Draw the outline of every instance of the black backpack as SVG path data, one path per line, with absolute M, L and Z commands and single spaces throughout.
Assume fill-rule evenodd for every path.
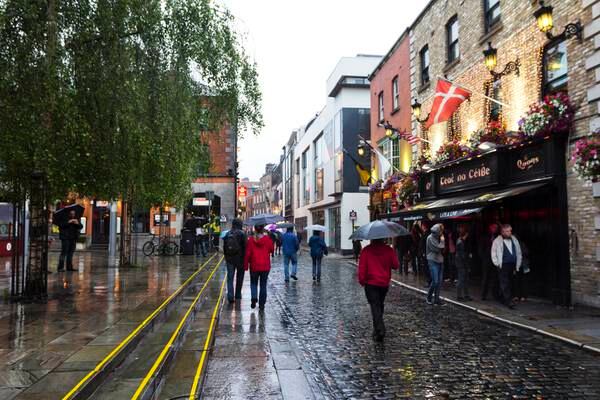
M 242 254 L 241 240 L 240 236 L 238 232 L 228 232 L 224 239 L 224 245 L 223 250 L 225 256 L 230 257 L 238 256 Z

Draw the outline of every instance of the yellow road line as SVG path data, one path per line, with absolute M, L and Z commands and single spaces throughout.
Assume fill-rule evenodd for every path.
M 190 392 L 189 396 L 189 400 L 195 400 L 198 389 L 199 384 L 206 356 L 216 321 L 217 313 L 220 304 L 223 296 L 223 293 L 227 277 L 225 277 L 222 283 L 217 303 L 213 311 L 207 337 L 204 346 L 200 361 L 198 365 L 192 386 Z
M 202 294 L 210 282 L 213 276 L 218 269 L 224 257 L 221 258 L 201 289 L 192 302 L 173 333 L 156 360 L 138 387 L 131 399 L 135 400 L 139 399 L 148 383 L 167 355 L 173 343 L 174 343 L 188 318 L 191 313 L 194 309 Z
M 216 255 L 214 254 L 200 266 L 200 268 L 195 272 L 172 294 L 156 309 L 143 321 L 101 361 L 65 395 L 62 400 L 70 400 L 84 384 L 85 384 L 97 373 L 125 346 L 164 308 L 197 276 Z

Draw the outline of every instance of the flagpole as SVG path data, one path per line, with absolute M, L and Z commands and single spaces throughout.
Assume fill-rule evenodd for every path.
M 472 93 L 482 97 L 497 104 L 508 108 L 513 109 L 513 107 L 505 103 L 499 101 L 493 98 L 473 90 L 463 85 L 458 84 L 446 78 L 438 76 L 438 79 L 441 79 L 446 81 L 450 83 L 455 86 L 462 88 Z

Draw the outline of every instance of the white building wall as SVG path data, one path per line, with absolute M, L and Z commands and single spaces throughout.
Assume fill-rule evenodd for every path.
M 344 193 L 341 205 L 341 244 L 342 250 L 352 250 L 352 241 L 348 239 L 352 232 L 352 222 L 349 217 L 350 212 L 353 210 L 357 212 L 357 219 L 354 224 L 357 227 L 364 225 L 370 222 L 369 215 L 369 211 L 367 207 L 369 203 L 369 193 Z

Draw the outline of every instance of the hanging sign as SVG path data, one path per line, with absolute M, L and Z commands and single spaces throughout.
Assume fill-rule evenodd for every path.
M 247 195 L 247 187 L 243 186 L 240 186 L 238 189 L 238 197 L 243 198 L 245 198 Z

